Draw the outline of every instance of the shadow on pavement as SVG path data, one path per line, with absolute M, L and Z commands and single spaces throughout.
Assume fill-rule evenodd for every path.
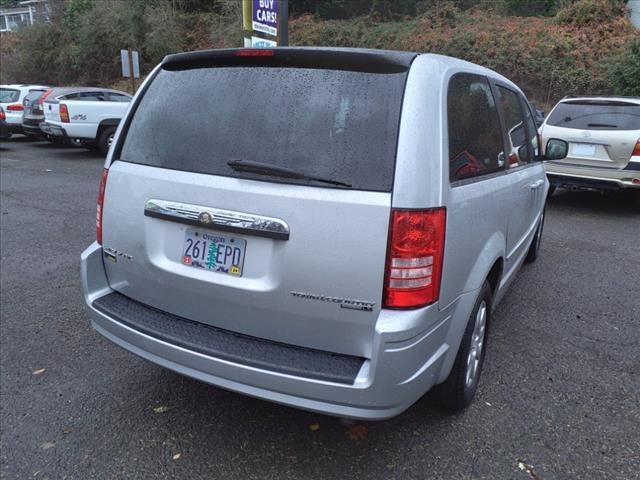
M 640 189 L 636 191 L 603 192 L 589 191 L 575 191 L 559 188 L 554 195 L 548 199 L 548 203 L 554 206 L 594 212 L 595 213 L 608 214 L 608 213 L 636 215 L 640 213 Z

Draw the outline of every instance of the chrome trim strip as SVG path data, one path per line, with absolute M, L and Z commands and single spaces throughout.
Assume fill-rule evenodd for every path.
M 146 202 L 144 213 L 146 216 L 214 230 L 232 232 L 283 240 L 288 240 L 290 233 L 288 224 L 280 219 L 259 215 L 176 202 L 155 199 L 151 199 Z

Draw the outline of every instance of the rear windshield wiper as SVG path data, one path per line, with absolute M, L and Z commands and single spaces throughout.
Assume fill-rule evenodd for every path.
M 618 128 L 618 126 L 617 125 L 601 123 L 588 123 L 587 126 L 592 127 L 603 127 Z
M 261 162 L 241 160 L 233 160 L 226 163 L 234 170 L 262 175 L 270 175 L 285 178 L 289 178 L 301 180 L 310 180 L 339 186 L 352 187 L 352 185 L 350 184 L 334 180 L 305 174 L 292 169 Z

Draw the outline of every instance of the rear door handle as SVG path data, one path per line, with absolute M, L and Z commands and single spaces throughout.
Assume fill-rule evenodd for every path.
M 146 201 L 144 216 L 176 222 L 208 229 L 238 233 L 282 240 L 288 240 L 290 232 L 288 224 L 281 219 L 259 215 L 176 202 L 154 199 Z
M 537 181 L 529 185 L 532 190 L 536 190 L 539 188 L 544 184 L 544 180 L 541 179 Z

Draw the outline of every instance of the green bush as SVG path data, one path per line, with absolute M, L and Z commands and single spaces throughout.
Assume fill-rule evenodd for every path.
M 614 94 L 640 97 L 640 38 L 630 42 L 627 48 L 620 54 L 612 58 L 605 66 L 609 74 L 609 80 Z
M 578 0 L 558 12 L 556 19 L 558 23 L 571 24 L 582 26 L 592 25 L 609 21 L 613 18 L 624 15 L 625 11 L 625 4 L 624 0 Z

